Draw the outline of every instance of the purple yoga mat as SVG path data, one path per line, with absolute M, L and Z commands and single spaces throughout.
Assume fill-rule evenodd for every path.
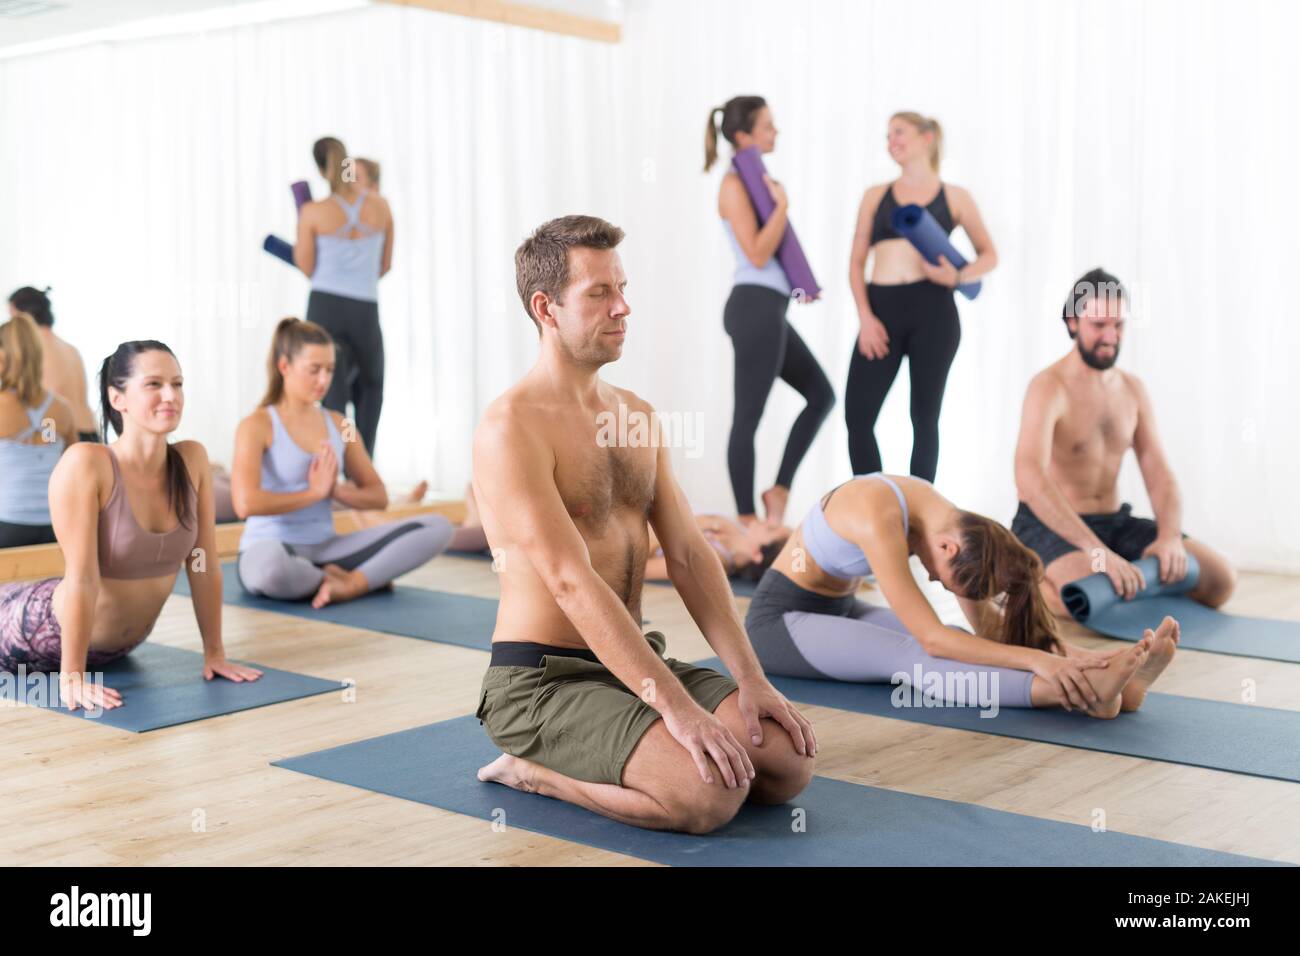
M 817 283 L 791 223 L 787 222 L 786 229 L 776 252 L 776 257 L 792 288 L 792 296 L 806 300 L 816 299 L 822 290 Z M 758 147 L 750 147 L 736 153 L 732 162 L 754 206 L 761 226 L 769 219 L 775 208 L 775 203 L 763 179 L 766 172 Z M 803 290 L 803 296 L 798 295 L 799 290 Z
M 309 184 L 305 181 L 298 181 L 291 184 L 291 189 L 294 199 L 296 208 L 300 211 L 302 206 L 306 203 L 312 201 L 312 198 Z

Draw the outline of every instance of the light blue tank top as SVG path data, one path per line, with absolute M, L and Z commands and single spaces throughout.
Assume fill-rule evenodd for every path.
M 0 521 L 23 525 L 50 525 L 51 521 L 48 500 L 49 478 L 65 447 L 64 439 L 56 437 L 53 442 L 32 444 L 27 439 L 41 427 L 42 420 L 55 396 L 48 392 L 39 408 L 26 410 L 30 425 L 14 436 L 0 439 Z
M 333 233 L 318 235 L 316 239 L 316 266 L 311 278 L 311 289 L 364 301 L 376 302 L 378 280 L 385 240 L 385 233 L 360 222 L 359 214 L 368 191 L 362 188 L 353 204 L 349 205 L 337 194 L 330 195 L 343 209 L 347 217 L 345 224 Z M 353 229 L 363 234 L 357 238 L 347 238 Z
M 736 266 L 732 285 L 756 285 L 768 287 L 789 297 L 792 289 L 786 276 L 774 254 L 761 269 L 753 265 L 740 245 L 729 220 L 723 217 L 721 221 L 734 253 Z
M 848 541 L 831 529 L 825 517 L 820 497 L 801 524 L 801 532 L 808 552 L 818 566 L 834 577 L 849 579 L 866 576 L 871 573 L 871 568 L 860 546 Z M 908 506 L 904 495 L 895 481 L 880 473 L 857 475 L 852 480 L 859 478 L 876 478 L 885 482 L 893 489 L 902 509 L 904 533 L 906 535 L 909 523 Z
M 240 543 L 241 552 L 254 541 L 271 539 L 290 544 L 318 544 L 335 535 L 331 499 L 327 498 L 299 510 L 271 515 L 255 515 L 248 517 Z M 273 429 L 272 443 L 263 453 L 260 488 L 267 491 L 282 493 L 300 492 L 308 489 L 308 471 L 313 455 L 305 451 L 294 442 L 273 406 L 267 406 Z M 344 460 L 344 443 L 331 415 L 324 409 L 320 409 L 326 420 L 330 442 L 339 460 L 341 474 Z

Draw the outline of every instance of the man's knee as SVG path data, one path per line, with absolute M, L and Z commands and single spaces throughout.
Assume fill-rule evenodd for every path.
M 1211 552 L 1204 556 L 1197 556 L 1201 569 L 1200 579 L 1193 595 L 1203 604 L 1216 608 L 1227 602 L 1235 590 L 1237 583 L 1237 571 L 1226 559 L 1216 553 Z
M 757 803 L 780 804 L 794 798 L 807 787 L 813 777 L 815 761 L 813 757 L 799 753 L 788 731 L 771 718 L 762 718 L 763 745 L 759 748 L 748 748 L 757 775 L 751 785 L 752 792 L 750 799 Z
M 718 770 L 713 768 L 715 779 L 714 784 L 700 784 L 673 795 L 668 807 L 671 829 L 693 834 L 703 834 L 711 832 L 725 825 L 733 819 L 749 793 L 750 788 L 747 784 L 729 789 L 718 781 Z

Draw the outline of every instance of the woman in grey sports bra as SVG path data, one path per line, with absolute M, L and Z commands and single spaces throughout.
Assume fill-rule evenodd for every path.
M 92 673 L 137 648 L 149 636 L 172 590 L 179 570 L 185 568 L 203 648 L 203 675 L 207 680 L 218 676 L 237 682 L 258 679 L 259 670 L 226 660 L 222 639 L 222 572 L 218 557 L 209 464 L 205 449 L 196 441 L 168 442 L 180 422 L 184 401 L 180 367 L 167 345 L 152 340 L 125 342 L 100 366 L 102 420 L 120 436 L 112 445 L 78 442 L 64 452 L 49 479 L 50 510 L 65 563 L 64 577 L 0 584 L 0 670 L 58 671 L 61 700 L 66 708 L 111 709 L 126 703 L 119 692 L 91 678 Z
M 762 579 L 747 612 L 746 629 L 766 673 L 857 682 L 905 683 L 948 704 L 973 703 L 974 686 L 986 706 L 1061 707 L 1104 719 L 1139 708 L 1148 689 L 1175 655 L 1179 624 L 1168 616 L 1135 645 L 1103 654 L 1065 644 L 1038 588 L 1043 569 L 1037 557 L 997 522 L 956 507 L 923 479 L 877 474 L 855 476 L 815 504 Z M 908 559 L 914 554 L 930 577 L 956 596 L 972 631 L 943 624 L 917 583 Z M 874 574 L 888 607 L 858 601 L 854 593 L 866 574 Z
M 422 565 L 466 537 L 442 515 L 424 514 L 345 534 L 335 533 L 331 505 L 333 499 L 355 509 L 384 509 L 388 502 L 387 491 L 354 427 L 336 412 L 317 406 L 330 386 L 335 369 L 334 343 L 328 332 L 313 323 L 286 317 L 275 329 L 268 366 L 270 379 L 262 404 L 239 424 L 231 480 L 232 499 L 237 514 L 247 520 L 240 542 L 238 572 L 241 585 L 252 594 L 283 600 L 311 600 L 314 607 L 349 600 L 390 585 L 393 579 Z

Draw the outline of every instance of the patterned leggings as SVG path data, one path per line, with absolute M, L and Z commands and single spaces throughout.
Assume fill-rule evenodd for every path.
M 61 630 L 52 608 L 53 591 L 61 579 L 52 578 L 42 580 L 0 584 L 0 671 L 16 671 L 21 665 L 29 671 L 58 671 L 61 666 Z M 108 652 L 91 650 L 87 654 L 87 669 L 98 669 L 123 657 L 142 642 L 144 638 L 132 645 Z

